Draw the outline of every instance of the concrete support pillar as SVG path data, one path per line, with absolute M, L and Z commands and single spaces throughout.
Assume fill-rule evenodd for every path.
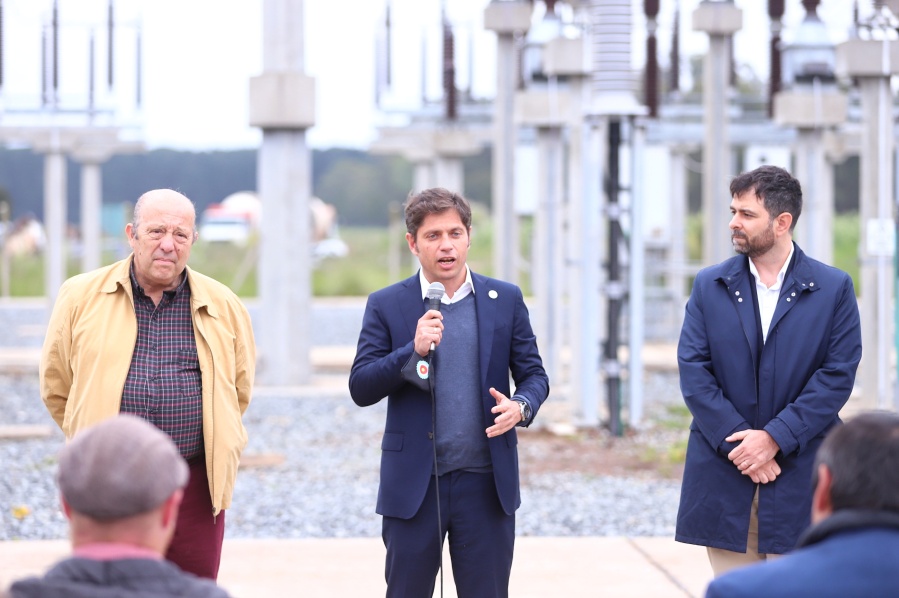
M 435 159 L 431 150 L 423 153 L 428 156 L 424 158 L 421 151 L 408 152 L 416 155 L 412 159 L 414 164 L 413 175 L 413 193 L 421 192 L 420 191 L 438 186 L 435 165 Z M 403 240 L 401 250 L 404 257 L 401 261 L 405 261 L 410 273 L 414 273 L 418 271 L 421 265 L 419 259 L 409 251 L 407 243 Z M 405 220 L 401 212 L 401 220 Z M 403 231 L 405 231 L 405 226 L 403 223 Z M 455 188 L 448 188 L 455 191 Z M 391 278 L 392 281 L 397 278 Z M 461 192 L 461 188 L 457 191 Z
M 518 220 L 515 207 L 514 169 L 515 171 L 514 154 L 516 138 L 516 129 L 512 120 L 514 109 L 514 95 L 516 58 L 513 37 L 509 35 L 498 35 L 497 93 L 494 106 L 494 132 L 492 188 L 493 194 L 493 264 L 495 277 L 517 284 L 519 271 Z
M 583 209 L 572 223 L 572 228 L 578 230 L 577 236 L 583 239 L 580 256 L 583 261 L 582 278 L 571 290 L 578 297 L 571 315 L 582 331 L 577 338 L 572 337 L 572 389 L 578 388 L 581 394 L 572 394 L 578 402 L 580 424 L 586 426 L 596 426 L 608 416 L 599 367 L 600 361 L 600 339 L 606 338 L 607 332 L 603 316 L 607 309 L 607 298 L 601 290 L 605 284 L 605 272 L 602 266 L 604 248 L 608 243 L 601 218 L 604 203 L 601 182 L 603 175 L 600 168 L 606 163 L 606 120 L 594 121 L 594 126 L 586 127 L 583 178 L 584 201 Z
M 81 261 L 81 272 L 87 272 L 100 267 L 102 260 L 102 216 L 101 212 L 102 200 L 102 186 L 101 165 L 96 162 L 82 162 L 81 169 L 81 192 L 80 205 L 81 209 L 80 222 L 82 250 Z
M 420 160 L 414 162 L 413 173 L 413 186 L 414 192 L 419 192 L 425 189 L 431 188 L 435 186 L 434 182 L 436 178 L 434 174 L 434 167 L 432 161 L 428 160 Z
M 564 397 L 579 400 L 586 393 L 595 394 L 598 381 L 592 386 L 584 387 L 584 378 L 578 374 L 582 368 L 591 368 L 595 371 L 597 361 L 585 364 L 582 352 L 585 339 L 593 333 L 585 329 L 583 315 L 586 303 L 582 287 L 585 281 L 585 270 L 598 262 L 596 254 L 589 250 L 585 242 L 586 231 L 582 223 L 589 208 L 586 193 L 585 172 L 592 172 L 587 163 L 586 139 L 588 132 L 583 119 L 583 102 L 580 109 L 572 115 L 572 121 L 567 128 L 567 185 L 563 229 L 559 232 L 566 243 L 563 265 L 566 281 L 565 304 L 561 306 L 564 310 L 565 341 L 568 348 L 565 383 L 567 391 Z M 583 100 L 582 93 L 584 87 L 581 80 L 572 81 L 572 96 Z M 597 310 L 596 298 L 588 305 L 591 310 Z M 595 342 L 596 336 L 589 339 Z M 590 425 L 598 423 L 594 420 Z
M 795 239 L 807 254 L 827 264 L 833 264 L 833 221 L 834 203 L 832 166 L 826 159 L 821 132 L 817 130 L 799 129 L 795 152 L 796 167 L 794 175 L 803 186 L 803 209 L 795 231 Z
M 307 146 L 305 130 L 314 125 L 314 81 L 304 75 L 303 33 L 304 25 L 303 0 L 264 0 L 264 31 L 263 74 L 250 80 L 250 125 L 263 128 L 263 140 L 258 156 L 258 189 L 262 203 L 259 275 L 260 321 L 258 378 L 262 383 L 272 385 L 295 385 L 308 383 L 311 376 L 311 302 L 312 242 L 310 210 L 311 186 L 311 152 Z
M 262 377 L 266 384 L 293 385 L 307 383 L 311 373 L 309 354 L 311 347 L 310 337 L 311 289 L 311 226 L 309 205 L 311 181 L 311 153 L 306 143 L 304 131 L 266 131 L 258 156 L 259 193 L 263 200 L 260 242 L 259 287 L 261 303 Z
M 864 78 L 860 80 L 862 110 L 866 117 L 863 121 L 860 167 L 860 214 L 863 231 L 860 247 L 862 299 L 861 304 L 862 334 L 867 350 L 861 364 L 861 381 L 864 397 L 871 407 L 884 408 L 892 404 L 890 361 L 893 335 L 891 321 L 893 294 L 893 257 L 895 250 L 895 230 L 892 201 L 893 177 L 892 168 L 893 139 L 891 133 L 893 129 L 892 105 L 888 78 Z
M 891 359 L 894 339 L 893 300 L 895 279 L 894 264 L 896 233 L 893 201 L 894 125 L 890 79 L 899 72 L 899 42 L 887 40 L 866 40 L 854 39 L 837 46 L 836 67 L 838 75 L 853 77 L 859 82 L 863 118 L 860 160 L 860 214 L 862 229 L 859 252 L 861 264 L 861 304 L 860 309 L 862 334 L 865 350 L 860 367 L 863 403 L 866 408 L 885 408 L 894 404 Z
M 89 130 L 87 134 L 75 137 L 70 143 L 71 149 L 71 158 L 81 164 L 80 199 L 81 214 L 80 219 L 80 226 L 82 242 L 81 271 L 87 272 L 102 266 L 102 164 L 109 160 L 114 154 L 139 152 L 146 151 L 142 143 L 119 140 L 108 132 L 93 132 Z
M 670 262 L 670 271 L 666 278 L 666 284 L 669 295 L 674 306 L 673 312 L 674 318 L 671 329 L 677 331 L 681 330 L 687 298 L 688 260 L 686 231 L 688 210 L 686 174 L 687 170 L 686 162 L 688 149 L 681 146 L 676 146 L 671 149 L 670 186 L 670 246 L 669 250 Z
M 45 295 L 53 304 L 61 285 L 67 277 L 67 211 L 66 178 L 66 158 L 63 153 L 50 150 L 45 155 L 44 180 L 44 221 L 46 240 L 44 265 L 45 269 Z
M 560 351 L 563 329 L 560 306 L 560 294 L 562 289 L 563 253 L 562 220 L 563 207 L 564 173 L 563 147 L 560 127 L 540 127 L 537 134 L 539 170 L 538 175 L 538 205 L 534 220 L 534 244 L 532 286 L 536 301 L 536 335 L 539 340 L 544 366 L 551 380 L 560 378 Z
M 742 27 L 742 11 L 730 2 L 702 2 L 693 13 L 693 29 L 707 33 L 709 37 L 709 48 L 704 60 L 703 75 L 703 125 L 704 129 L 702 193 L 704 220 L 703 243 L 703 263 L 708 264 L 718 263 L 733 254 L 728 232 L 729 215 L 727 193 L 731 171 L 731 149 L 728 133 L 727 90 L 730 74 L 732 35 Z
M 629 295 L 628 300 L 628 337 L 629 355 L 628 368 L 630 395 L 629 424 L 634 429 L 638 428 L 642 422 L 643 414 L 643 381 L 644 371 L 642 353 L 645 337 L 645 300 L 646 292 L 644 227 L 645 179 L 646 174 L 644 162 L 646 134 L 645 123 L 637 121 L 632 128 L 633 141 L 632 150 L 631 203 L 630 207 L 631 227 L 629 239 L 630 260 L 628 272 Z
M 464 176 L 462 159 L 454 156 L 446 156 L 438 155 L 434 163 L 434 186 L 438 186 L 464 195 Z
M 485 8 L 484 25 L 486 29 L 495 31 L 497 35 L 496 95 L 493 107 L 493 161 L 492 184 L 493 212 L 493 276 L 518 285 L 519 264 L 518 221 L 515 209 L 515 193 L 514 184 L 516 129 L 513 119 L 515 91 L 518 69 L 514 35 L 526 33 L 530 24 L 531 10 L 530 2 L 494 0 Z
M 831 86 L 824 88 L 820 83 L 810 84 L 795 84 L 791 90 L 779 92 L 773 98 L 774 120 L 780 125 L 796 127 L 797 137 L 794 152 L 796 166 L 794 176 L 799 180 L 803 190 L 803 210 L 794 232 L 794 238 L 807 254 L 825 263 L 831 264 L 833 259 L 833 232 L 832 228 L 834 207 L 833 182 L 833 165 L 827 160 L 825 134 L 845 122 L 848 109 L 848 101 L 844 94 Z

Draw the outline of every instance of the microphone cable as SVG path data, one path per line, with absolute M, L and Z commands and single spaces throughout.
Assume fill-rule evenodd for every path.
M 437 450 L 436 411 L 435 374 L 432 365 L 433 357 L 435 353 L 436 345 L 432 341 L 428 355 L 428 377 L 431 402 L 431 408 L 432 430 L 431 434 L 434 462 L 434 471 L 437 517 L 438 545 L 438 567 L 440 579 L 440 597 L 443 598 L 443 545 L 444 533 L 442 527 L 442 517 L 440 501 L 438 458 Z M 428 303 L 428 309 L 440 311 L 441 300 L 445 293 L 445 286 L 440 282 L 433 282 L 427 289 L 426 296 Z
M 443 541 L 442 518 L 440 501 L 439 478 L 437 447 L 436 416 L 435 374 L 432 363 L 434 351 L 430 350 L 428 356 L 429 385 L 432 411 L 432 442 L 434 462 L 434 472 L 437 515 L 438 547 L 438 566 L 440 582 L 440 598 L 443 598 L 443 564 L 442 559 L 443 551 L 442 547 Z

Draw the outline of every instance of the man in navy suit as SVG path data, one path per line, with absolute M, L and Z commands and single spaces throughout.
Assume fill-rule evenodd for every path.
M 454 578 L 459 597 L 507 597 L 515 534 L 515 512 L 520 503 L 516 426 L 529 426 L 550 390 L 520 288 L 471 272 L 466 262 L 471 230 L 471 209 L 465 197 L 436 187 L 409 196 L 405 209 L 407 244 L 422 266 L 417 275 L 369 295 L 349 383 L 353 402 L 364 407 L 388 398 L 386 425 L 382 441 L 381 478 L 376 511 L 383 516 L 382 535 L 387 551 L 385 571 L 388 597 L 431 597 L 441 558 L 443 541 L 448 533 Z M 427 308 L 428 287 L 440 282 L 446 288 L 439 310 Z M 510 373 L 516 389 L 510 390 Z
M 812 526 L 802 536 L 797 550 L 780 559 L 735 570 L 714 580 L 707 589 L 707 597 L 821 598 L 854 596 L 877 597 L 896 596 L 899 589 L 899 570 L 896 560 L 899 549 L 899 415 L 892 412 L 870 412 L 861 414 L 830 432 L 817 453 L 814 475 L 814 492 L 811 511 Z

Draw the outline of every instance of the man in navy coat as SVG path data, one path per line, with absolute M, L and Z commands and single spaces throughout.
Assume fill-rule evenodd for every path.
M 422 266 L 418 274 L 372 294 L 368 299 L 349 383 L 352 398 L 359 406 L 368 406 L 388 397 L 386 424 L 381 446 L 382 453 L 377 512 L 383 516 L 382 534 L 386 549 L 387 596 L 431 597 L 441 560 L 443 538 L 448 534 L 455 583 L 459 597 L 507 597 L 515 534 L 515 512 L 520 504 L 516 426 L 529 426 L 547 395 L 549 386 L 520 289 L 514 285 L 472 273 L 465 262 L 470 242 L 471 208 L 463 196 L 435 187 L 410 196 L 405 207 L 408 246 Z M 429 309 L 426 300 L 434 283 L 441 283 L 445 290 L 439 309 Z M 516 389 L 510 389 L 510 373 Z
M 792 240 L 792 232 L 801 211 L 802 197 L 799 182 L 783 169 L 766 165 L 738 176 L 731 182 L 731 237 L 737 256 L 698 272 L 687 307 L 678 349 L 681 392 L 692 415 L 675 540 L 707 547 L 714 574 L 791 551 L 808 523 L 812 496 L 811 475 L 816 452 L 828 430 L 840 423 L 838 413 L 850 396 L 861 355 L 859 314 L 852 281 L 846 273 L 809 258 Z
M 899 415 L 891 412 L 866 412 L 855 417 L 829 434 L 818 452 L 815 470 L 815 485 L 811 516 L 813 526 L 803 534 L 797 550 L 781 559 L 733 571 L 714 580 L 707 589 L 707 598 L 735 598 L 763 596 L 767 598 L 890 597 L 899 594 L 899 568 L 896 561 L 899 554 Z

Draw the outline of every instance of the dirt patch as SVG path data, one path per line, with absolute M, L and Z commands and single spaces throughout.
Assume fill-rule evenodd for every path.
M 560 435 L 545 429 L 535 430 L 524 430 L 519 433 L 519 452 L 523 476 L 556 472 L 576 472 L 593 476 L 642 477 L 661 479 L 680 479 L 683 471 L 683 458 L 686 442 L 686 431 L 658 427 L 638 432 L 627 432 L 621 436 L 614 436 L 604 429 L 582 429 L 570 434 Z

